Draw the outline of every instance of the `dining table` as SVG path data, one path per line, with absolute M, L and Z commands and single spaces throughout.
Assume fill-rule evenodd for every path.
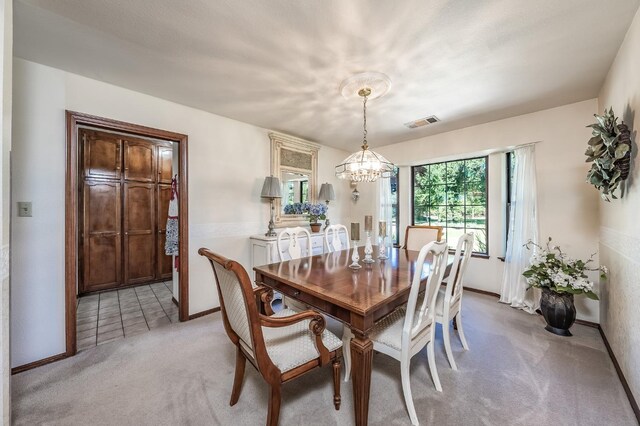
M 349 348 L 342 348 L 350 351 L 353 396 L 356 426 L 367 425 L 373 356 L 373 344 L 368 335 L 376 322 L 407 302 L 416 267 L 419 252 L 390 246 L 385 249 L 387 259 L 379 259 L 379 247 L 373 246 L 373 263 L 364 263 L 364 247 L 357 248 L 360 257 L 359 270 L 350 267 L 353 248 L 254 267 L 256 285 L 269 287 L 288 298 L 293 298 L 315 310 L 334 318 L 350 328 L 353 335 Z M 432 258 L 428 255 L 421 271 L 421 286 L 425 286 L 432 264 Z M 444 276 L 449 274 L 453 258 L 450 254 Z

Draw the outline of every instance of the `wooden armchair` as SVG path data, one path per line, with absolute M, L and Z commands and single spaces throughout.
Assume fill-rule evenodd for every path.
M 271 316 L 259 314 L 256 300 L 268 301 L 270 292 L 261 287 L 253 288 L 247 272 L 239 263 L 225 258 L 202 247 L 198 253 L 209 260 L 213 269 L 219 296 L 225 330 L 237 349 L 235 374 L 230 403 L 231 407 L 236 404 L 240 396 L 246 360 L 254 366 L 271 387 L 266 426 L 276 426 L 278 422 L 281 399 L 281 385 L 316 367 L 320 367 L 332 362 L 333 366 L 334 396 L 334 405 L 337 411 L 341 404 L 340 390 L 340 372 L 342 352 L 342 341 L 325 328 L 325 318 L 320 314 L 311 310 L 297 313 L 288 309 L 284 309 Z
M 423 246 L 434 241 L 440 241 L 442 237 L 443 229 L 441 226 L 415 225 L 413 226 L 407 226 L 405 236 L 405 243 L 403 248 L 409 250 L 420 251 Z

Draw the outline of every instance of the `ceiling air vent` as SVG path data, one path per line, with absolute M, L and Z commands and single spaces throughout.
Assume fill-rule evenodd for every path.
M 434 115 L 423 118 L 410 122 L 403 124 L 407 127 L 412 129 L 435 123 L 441 121 L 435 116 Z

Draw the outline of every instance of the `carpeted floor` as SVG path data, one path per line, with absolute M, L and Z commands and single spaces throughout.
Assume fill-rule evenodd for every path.
M 529 315 L 500 304 L 493 297 L 466 292 L 463 311 L 465 330 L 471 351 L 464 352 L 456 336 L 453 345 L 459 371 L 452 371 L 447 364 L 439 328 L 436 355 L 443 393 L 436 392 L 429 376 L 425 351 L 413 357 L 411 372 L 413 394 L 419 421 L 425 425 L 636 425 L 635 417 L 597 330 L 579 325 L 573 327 L 574 338 L 561 338 L 544 331 L 542 317 Z M 13 417 L 15 425 L 260 425 L 265 423 L 267 411 L 267 385 L 248 363 L 242 395 L 236 407 L 228 406 L 234 369 L 234 348 L 224 332 L 220 312 L 190 322 L 164 328 L 89 349 L 75 357 L 13 376 Z M 331 371 L 330 367 L 317 370 L 284 386 L 280 425 L 349 425 L 354 424 L 351 383 L 343 383 L 341 411 L 333 410 Z M 375 354 L 369 420 L 372 425 L 410 425 L 402 398 L 399 363 L 381 354 Z

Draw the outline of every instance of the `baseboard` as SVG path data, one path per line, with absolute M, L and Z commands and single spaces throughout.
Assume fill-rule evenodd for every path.
M 599 329 L 600 327 L 601 326 L 597 323 L 585 320 L 577 319 L 576 318 L 575 323 L 578 324 L 594 328 Z
M 191 320 L 202 317 L 207 315 L 212 314 L 221 310 L 221 308 L 219 307 L 215 307 L 217 308 L 214 308 L 197 313 L 189 316 L 189 320 Z
M 172 301 L 175 305 L 179 307 L 179 302 L 174 298 L 176 297 L 172 297 Z
M 598 325 L 597 327 L 604 342 L 605 346 L 612 361 L 615 369 L 622 384 L 626 394 L 628 398 L 637 420 L 640 424 L 640 408 L 628 384 L 624 375 L 607 339 L 602 327 Z
M 500 298 L 500 295 L 496 293 L 484 290 L 472 288 L 470 287 L 464 286 L 464 290 L 468 291 L 485 295 L 494 296 L 492 297 Z
M 20 366 L 11 369 L 11 373 L 12 375 L 21 373 L 38 367 L 64 359 L 69 357 L 67 352 L 55 355 Z

